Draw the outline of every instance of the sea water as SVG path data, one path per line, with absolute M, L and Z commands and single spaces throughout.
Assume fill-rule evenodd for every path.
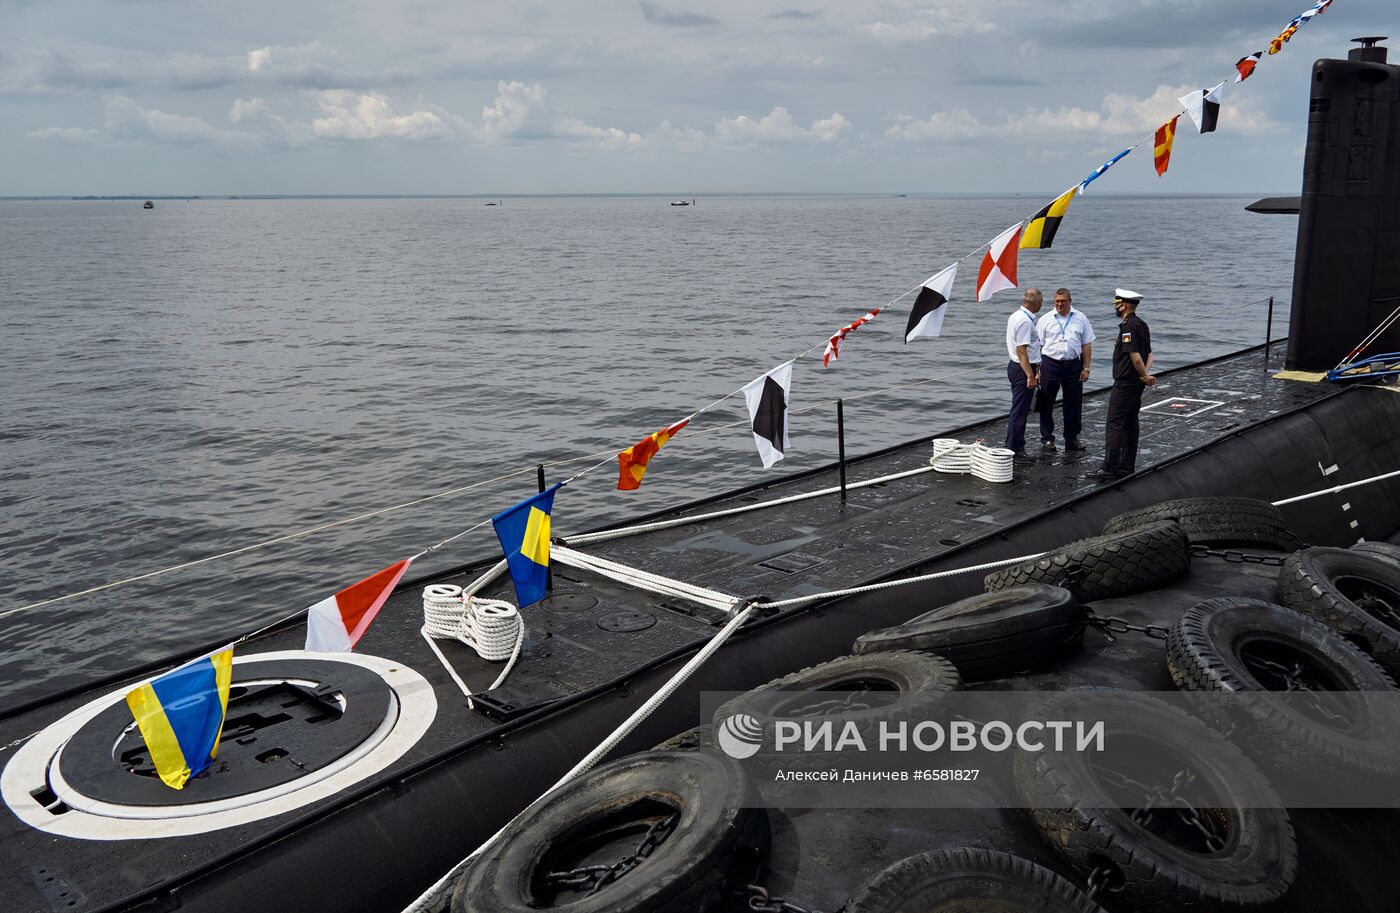
M 553 530 L 562 535 L 835 459 L 835 398 L 844 397 L 848 455 L 938 433 L 1006 409 L 1004 326 L 1019 291 L 975 302 L 978 256 L 962 262 L 941 338 L 902 342 L 911 294 L 849 337 L 832 367 L 821 367 L 821 343 L 839 327 L 889 302 L 1039 208 L 1052 194 L 992 197 L 856 196 L 705 197 L 679 208 L 663 197 L 506 198 L 494 208 L 477 199 L 313 199 L 159 201 L 147 212 L 135 201 L 0 201 L 0 387 L 0 612 L 468 485 L 461 493 L 103 592 L 0 618 L 0 705 L 286 616 L 535 492 L 535 464 L 593 456 L 546 470 L 551 482 L 581 470 L 721 397 L 814 344 L 792 376 L 791 450 L 773 470 L 761 469 L 738 395 L 698 418 L 654 459 L 640 491 L 617 492 L 615 463 L 604 465 L 559 492 Z M 1109 383 L 1114 287 L 1142 292 L 1160 371 L 1264 341 L 1267 297 L 1276 296 L 1275 337 L 1286 334 L 1296 217 L 1247 214 L 1248 197 L 1141 197 L 1090 193 L 1073 204 L 1050 250 L 1021 252 L 1021 286 L 1069 287 L 1101 338 L 1090 389 Z M 456 565 L 496 548 L 489 525 L 415 563 L 413 574 Z

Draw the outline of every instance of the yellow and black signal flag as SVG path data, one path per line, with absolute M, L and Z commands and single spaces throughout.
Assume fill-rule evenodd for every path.
M 1048 204 L 1030 219 L 1023 233 L 1019 247 L 1023 249 L 1039 249 L 1050 248 L 1061 221 L 1079 189 L 1077 184 Z

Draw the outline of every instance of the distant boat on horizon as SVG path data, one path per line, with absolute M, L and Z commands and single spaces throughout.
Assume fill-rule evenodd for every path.
M 500 201 L 488 201 L 483 204 L 486 206 L 496 206 L 500 205 Z
M 154 203 L 150 200 L 146 200 L 143 204 L 142 209 L 154 209 Z
M 670 206 L 688 206 L 693 205 L 695 201 L 693 199 L 689 201 L 681 200 L 671 202 Z

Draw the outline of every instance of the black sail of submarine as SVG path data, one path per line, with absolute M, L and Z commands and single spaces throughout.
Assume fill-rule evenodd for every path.
M 1313 66 L 1295 265 L 1287 368 L 1313 371 L 1331 369 L 1350 352 L 1400 304 L 1400 67 L 1387 63 L 1387 52 L 1377 37 L 1356 39 L 1364 46 L 1350 50 L 1347 60 L 1320 59 Z M 1367 347 L 1366 355 L 1400 351 L 1400 324 L 1395 325 Z

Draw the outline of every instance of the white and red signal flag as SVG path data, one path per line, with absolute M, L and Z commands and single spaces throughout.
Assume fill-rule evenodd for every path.
M 838 359 L 840 345 L 848 334 L 874 319 L 883 308 L 875 308 L 857 320 L 840 329 L 829 338 L 823 357 L 823 367 L 828 366 L 830 361 Z
M 359 641 L 411 563 L 409 558 L 379 572 L 315 604 L 308 609 L 305 650 L 321 652 L 350 652 Z
M 1236 63 L 1237 75 L 1234 82 L 1238 83 L 1244 81 L 1252 74 L 1258 63 L 1262 58 L 1264 51 L 1259 51 L 1242 58 Z
M 954 261 L 952 265 L 925 281 L 922 285 L 909 315 L 905 336 L 905 344 L 914 338 L 924 336 L 939 336 L 956 274 L 958 263 Z
M 1201 134 L 1216 130 L 1225 85 L 1223 82 L 1210 89 L 1198 90 L 1179 99 Z
M 991 243 L 984 257 L 979 270 L 976 300 L 980 302 L 989 299 L 999 290 L 1017 287 L 1016 269 L 1020 234 L 1024 223 L 1019 222 L 996 237 Z

